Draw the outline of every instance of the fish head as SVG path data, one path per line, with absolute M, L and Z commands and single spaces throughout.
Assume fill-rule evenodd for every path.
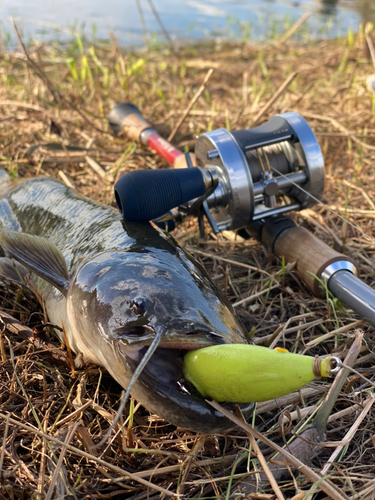
M 163 327 L 161 347 L 171 348 L 184 346 L 187 351 L 215 344 L 226 343 L 244 343 L 246 337 L 241 325 L 235 316 L 227 299 L 217 290 L 201 267 L 178 246 L 174 254 L 160 250 L 137 252 L 107 252 L 97 255 L 83 264 L 76 273 L 72 281 L 70 296 L 81 317 L 93 324 L 100 324 L 107 337 L 114 341 L 119 339 L 128 344 L 147 345 L 154 336 L 157 328 Z
M 159 331 L 160 335 L 159 346 L 147 363 L 134 388 L 133 395 L 151 411 L 181 427 L 208 433 L 222 431 L 234 425 L 216 411 L 182 378 L 182 359 L 186 351 L 223 343 L 247 343 L 246 336 L 228 301 L 216 288 L 196 261 L 176 245 L 173 252 L 161 249 L 105 252 L 88 260 L 78 269 L 70 283 L 68 294 L 69 307 L 77 330 L 91 348 L 95 343 L 99 360 L 117 380 L 126 388 L 137 366 Z

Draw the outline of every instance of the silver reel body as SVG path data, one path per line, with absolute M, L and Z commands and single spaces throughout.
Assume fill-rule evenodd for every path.
M 236 131 L 232 133 L 223 128 L 197 136 L 195 150 L 198 166 L 218 175 L 218 184 L 215 190 L 207 199 L 208 209 L 219 230 L 234 230 L 249 226 L 251 222 L 295 210 L 299 210 L 313 206 L 323 193 L 324 187 L 324 162 L 320 147 L 313 132 L 305 120 L 299 114 L 291 112 L 277 115 L 261 126 L 253 129 Z

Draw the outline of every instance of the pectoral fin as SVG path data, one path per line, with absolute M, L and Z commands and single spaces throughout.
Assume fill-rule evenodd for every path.
M 49 241 L 40 237 L 19 232 L 0 230 L 0 246 L 10 255 L 16 260 L 60 290 L 65 296 L 69 282 L 69 277 L 67 265 L 63 255 L 57 247 Z

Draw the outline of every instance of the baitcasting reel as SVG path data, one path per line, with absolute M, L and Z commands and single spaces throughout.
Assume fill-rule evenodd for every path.
M 263 125 L 253 129 L 230 132 L 225 129 L 220 129 L 200 135 L 197 139 L 195 150 L 198 164 L 209 170 L 216 170 L 219 180 L 218 185 L 213 194 L 208 197 L 207 202 L 219 230 L 232 230 L 246 227 L 253 221 L 312 206 L 315 202 L 309 195 L 319 199 L 324 190 L 324 162 L 321 151 L 314 134 L 304 119 L 296 113 L 287 113 L 280 115 L 276 115 Z M 298 186 L 303 186 L 303 192 Z
M 315 136 L 306 121 L 297 113 L 285 113 L 274 117 L 259 127 L 231 132 L 223 128 L 199 135 L 196 140 L 195 152 L 198 168 L 184 168 L 165 170 L 142 170 L 134 171 L 121 177 L 115 186 L 116 200 L 125 220 L 138 221 L 157 221 L 189 215 L 199 215 L 201 222 L 205 214 L 214 232 L 245 228 L 255 221 L 312 206 L 322 194 L 324 187 L 324 163 L 321 151 Z M 117 115 L 109 121 L 113 127 L 116 120 L 125 120 L 139 112 L 135 106 L 121 103 L 111 113 L 117 110 Z M 140 138 L 157 134 L 150 126 L 140 130 Z M 189 167 L 193 167 L 188 153 L 185 159 Z

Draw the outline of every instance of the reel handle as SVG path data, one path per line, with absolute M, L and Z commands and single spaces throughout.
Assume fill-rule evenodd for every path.
M 121 177 L 114 186 L 116 203 L 125 220 L 137 222 L 143 222 L 152 220 L 160 217 L 174 208 L 204 195 L 206 191 L 206 186 L 204 177 L 200 168 L 193 167 L 191 168 L 162 170 L 135 170 Z

